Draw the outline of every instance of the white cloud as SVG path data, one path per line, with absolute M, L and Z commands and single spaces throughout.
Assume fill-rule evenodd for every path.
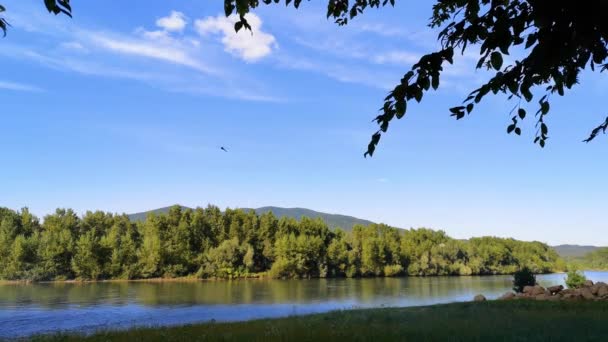
M 0 89 L 2 89 L 16 91 L 36 92 L 43 91 L 41 88 L 34 86 L 20 83 L 5 81 L 0 81 Z
M 83 53 L 89 53 L 88 49 L 84 47 L 81 43 L 75 41 L 71 41 L 69 42 L 65 42 L 60 44 L 60 47 L 64 49 L 70 50 Z
M 371 23 L 369 24 L 364 24 L 358 27 L 360 31 L 372 33 L 387 37 L 398 36 L 402 36 L 406 34 L 406 33 L 403 29 L 399 28 L 390 27 L 383 24 L 375 23 Z
M 357 65 L 350 65 L 326 62 L 321 62 L 303 57 L 286 55 L 278 55 L 276 59 L 278 66 L 283 68 L 296 70 L 317 72 L 338 81 L 345 83 L 359 84 L 384 90 L 389 90 L 394 86 L 395 78 L 394 72 L 387 72 L 384 70 L 378 70 L 378 68 L 368 68 Z
M 248 62 L 254 62 L 270 54 L 273 48 L 277 48 L 278 45 L 274 36 L 261 30 L 262 21 L 256 14 L 248 14 L 246 18 L 251 27 L 251 31 L 242 28 L 238 33 L 234 30 L 234 25 L 237 21 L 237 17 L 233 15 L 229 17 L 219 16 L 196 20 L 195 25 L 197 32 L 202 36 L 206 36 L 210 34 L 222 34 L 222 42 L 226 51 Z
M 394 51 L 375 55 L 372 59 L 374 63 L 381 64 L 393 64 L 409 66 L 418 62 L 420 57 L 419 55 L 403 51 Z
M 187 25 L 187 20 L 186 16 L 182 13 L 177 11 L 171 11 L 170 15 L 166 17 L 162 17 L 156 21 L 156 25 L 161 28 L 165 31 L 172 32 L 182 32 Z
M 161 80 L 162 79 L 166 80 L 169 76 L 162 74 L 155 74 L 147 72 L 141 72 L 105 66 L 105 65 L 99 63 L 88 61 L 81 61 L 77 59 L 61 57 L 59 58 L 47 56 L 41 54 L 30 50 L 25 50 L 23 51 L 16 51 L 23 57 L 31 59 L 48 67 L 58 70 L 75 72 L 84 75 L 123 78 L 141 81 Z
M 187 50 L 182 47 L 179 42 L 172 40 L 155 41 L 151 40 L 147 41 L 143 40 L 134 40 L 118 38 L 114 38 L 101 34 L 92 33 L 88 35 L 88 40 L 97 46 L 117 53 L 145 57 L 164 61 L 192 68 L 205 73 L 214 73 L 214 71 L 204 65 L 196 58 L 190 55 Z

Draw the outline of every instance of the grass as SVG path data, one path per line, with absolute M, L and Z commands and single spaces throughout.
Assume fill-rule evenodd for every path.
M 141 328 L 126 331 L 102 332 L 89 336 L 65 335 L 37 336 L 33 341 L 129 341 L 285 341 L 377 341 L 388 340 L 413 341 L 608 341 L 608 302 L 546 302 L 519 300 L 515 301 L 494 301 L 475 303 L 459 303 L 421 307 L 372 309 L 341 311 L 305 316 L 232 323 L 210 323 L 177 327 Z

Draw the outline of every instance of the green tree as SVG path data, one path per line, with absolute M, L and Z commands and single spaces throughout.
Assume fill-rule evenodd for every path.
M 87 280 L 97 280 L 102 273 L 102 266 L 99 261 L 100 256 L 101 257 L 99 240 L 95 235 L 94 230 L 91 230 L 80 236 L 76 242 L 74 255 L 71 261 L 72 269 L 77 278 Z
M 249 246 L 243 246 L 239 244 L 238 238 L 235 237 L 229 240 L 225 240 L 218 247 L 210 249 L 206 256 L 206 260 L 201 269 L 200 275 L 206 277 L 214 276 L 224 278 L 233 278 L 245 273 L 243 262 Z
M 345 233 L 339 229 L 336 233 L 335 237 L 330 243 L 327 248 L 328 275 L 334 277 L 339 277 L 346 276 L 348 270 L 349 262 L 349 246 L 346 240 Z
M 74 252 L 75 239 L 80 231 L 79 225 L 80 221 L 77 215 L 70 209 L 57 209 L 55 214 L 45 216 L 43 227 L 38 248 L 38 254 L 41 261 L 38 272 L 43 279 L 68 279 L 73 277 L 71 263 Z
M 19 212 L 0 207 L 0 278 L 41 280 L 118 278 L 122 279 L 189 276 L 228 278 L 251 276 L 256 273 L 267 272 L 270 276 L 284 278 L 384 276 L 410 275 L 414 276 L 492 274 L 510 274 L 523 267 L 529 267 L 534 273 L 544 273 L 563 269 L 563 262 L 552 248 L 540 242 L 528 242 L 492 237 L 473 238 L 465 241 L 452 239 L 443 232 L 426 229 L 399 230 L 385 225 L 356 226 L 348 233 L 338 229 L 332 232 L 321 220 L 305 218 L 298 220 L 286 218 L 279 220 L 271 214 L 260 215 L 235 209 L 223 213 L 214 207 L 192 210 L 174 206 L 167 214 L 151 215 L 142 222 L 132 223 L 126 215 L 116 215 L 100 212 L 88 212 L 80 219 L 72 210 L 58 209 L 54 214 L 46 216 L 42 224 L 26 209 Z M 600 250 L 589 258 L 600 263 L 605 260 L 605 250 Z
M 161 275 L 162 265 L 161 240 L 158 221 L 156 217 L 150 215 L 144 223 L 140 225 L 141 229 L 142 243 L 138 255 L 140 273 L 142 277 L 147 278 L 153 277 Z
M 140 240 L 136 225 L 130 221 L 126 215 L 115 216 L 112 226 L 100 242 L 105 253 L 109 254 L 109 258 L 104 261 L 104 273 L 111 278 L 132 279 L 138 276 L 138 258 L 137 254 Z

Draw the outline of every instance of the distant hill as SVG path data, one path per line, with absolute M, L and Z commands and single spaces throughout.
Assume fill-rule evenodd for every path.
M 254 209 L 250 208 L 242 208 L 243 210 L 248 211 L 253 210 L 260 215 L 269 212 L 271 212 L 279 218 L 284 217 L 294 218 L 299 220 L 303 217 L 316 218 L 321 218 L 331 229 L 339 227 L 347 231 L 352 230 L 352 227 L 358 224 L 363 225 L 369 225 L 374 223 L 374 222 L 350 216 L 325 213 L 303 208 L 289 208 L 273 207 L 269 206 Z M 166 207 L 144 212 L 136 213 L 128 215 L 131 221 L 144 221 L 148 214 L 153 213 L 158 214 L 167 213 L 171 207 Z
M 601 247 L 591 246 L 575 245 L 565 244 L 563 245 L 553 246 L 554 249 L 562 258 L 566 259 L 579 258 L 584 256 L 591 252 L 595 251 Z
M 303 217 L 316 218 L 321 218 L 331 229 L 339 227 L 349 232 L 356 225 L 366 225 L 374 224 L 374 222 L 350 216 L 335 214 L 330 214 L 303 208 L 291 208 L 269 207 L 262 207 L 255 209 L 243 209 L 246 210 L 254 210 L 259 215 L 269 212 L 271 212 L 278 217 L 289 217 L 299 220 Z
M 168 206 L 170 207 L 165 207 L 148 211 L 131 214 L 127 215 L 131 221 L 144 221 L 149 214 L 164 214 L 169 212 L 170 208 L 174 207 L 172 206 Z M 181 205 L 182 209 L 189 209 L 188 207 L 182 206 Z

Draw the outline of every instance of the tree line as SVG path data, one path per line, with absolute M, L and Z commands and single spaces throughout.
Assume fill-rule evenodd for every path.
M 424 228 L 403 230 L 380 224 L 354 227 L 352 231 L 332 230 L 320 219 L 303 218 L 299 221 L 291 218 L 277 218 L 271 212 L 259 215 L 252 211 L 226 209 L 223 213 L 217 206 L 187 210 L 175 205 L 166 214 L 150 215 L 142 222 L 132 222 L 127 215 L 119 215 L 99 211 L 86 213 L 80 218 L 72 209 L 57 209 L 55 213 L 45 216 L 42 222 L 26 208 L 18 211 L 0 207 L 0 280 L 58 280 L 139 279 L 165 277 L 231 278 L 255 276 L 267 276 L 280 278 L 401 276 L 468 275 L 510 274 L 526 265 L 536 273 L 545 273 L 564 269 L 564 264 L 553 249 L 543 243 L 491 237 L 474 238 L 467 240 L 452 239 L 444 232 Z
M 608 247 L 603 247 L 605 248 L 600 248 L 594 251 L 589 253 L 582 257 L 572 259 L 569 266 L 574 269 L 595 270 L 608 270 Z

